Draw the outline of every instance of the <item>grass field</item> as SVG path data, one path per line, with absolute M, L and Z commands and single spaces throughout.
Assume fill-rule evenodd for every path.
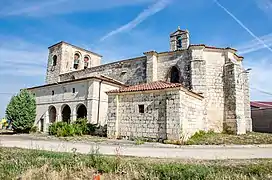
M 186 143 L 188 145 L 219 145 L 226 144 L 224 145 L 237 144 L 243 145 L 250 144 L 272 144 L 272 134 L 266 133 L 261 133 L 253 132 L 242 135 L 234 135 L 221 133 L 209 132 L 204 132 L 200 131 L 190 138 Z
M 117 148 L 116 152 L 116 156 L 112 157 L 99 155 L 99 150 L 95 150 L 87 155 L 82 155 L 77 153 L 75 148 L 72 153 L 60 153 L 36 150 L 27 150 L 12 148 L 0 148 L 0 179 L 20 179 L 25 180 L 29 179 L 38 180 L 47 180 L 56 179 L 65 180 L 69 179 L 73 180 L 80 179 L 92 179 L 93 175 L 98 171 L 103 172 L 103 176 L 105 180 L 113 180 L 117 179 L 132 180 L 142 179 L 146 180 L 150 179 L 175 180 L 183 179 L 190 180 L 222 180 L 226 179 L 245 180 L 258 179 L 263 180 L 272 178 L 272 160 L 236 160 L 214 161 L 190 161 L 180 160 L 158 159 L 123 157 L 119 156 L 119 152 Z

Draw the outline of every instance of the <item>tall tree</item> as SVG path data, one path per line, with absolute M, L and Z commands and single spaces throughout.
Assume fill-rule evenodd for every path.
M 30 92 L 29 91 L 24 89 L 24 90 L 19 91 L 21 92 L 15 96 L 12 97 L 7 107 L 6 112 L 6 116 L 8 120 L 11 120 L 13 129 L 17 132 L 22 133 L 28 133 L 34 124 L 36 113 L 36 103 L 34 95 Z

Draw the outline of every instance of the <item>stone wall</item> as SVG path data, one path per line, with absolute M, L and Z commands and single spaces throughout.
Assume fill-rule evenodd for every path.
M 224 52 L 219 52 L 212 50 L 205 50 L 204 54 L 205 62 L 205 67 L 204 65 L 205 71 L 205 86 L 201 86 L 206 88 L 205 89 L 203 96 L 204 94 L 205 100 L 206 107 L 205 105 L 207 115 L 206 124 L 207 127 L 217 132 L 222 132 L 223 130 L 224 114 L 224 107 L 225 103 L 224 96 L 224 81 L 223 76 L 224 74 L 223 69 L 225 62 L 225 57 Z
M 181 138 L 185 140 L 192 136 L 195 133 L 201 130 L 206 130 L 205 118 L 204 113 L 205 106 L 204 105 L 205 102 L 203 98 L 197 95 L 189 94 L 186 93 L 181 91 L 181 112 L 182 110 L 181 116 L 182 122 L 181 126 L 182 126 L 181 130 L 182 130 L 181 134 Z M 210 126 L 208 130 L 213 129 Z
M 84 68 L 84 57 L 88 57 L 89 59 L 88 67 L 90 68 L 92 67 L 99 66 L 101 62 L 101 56 L 98 55 L 89 51 L 83 49 L 69 44 L 64 42 L 61 42 L 57 44 L 50 47 L 49 46 L 49 51 L 47 68 L 46 83 L 49 84 L 55 83 L 60 81 L 60 79 L 59 75 L 65 73 L 72 72 L 85 69 Z M 74 54 L 76 53 L 80 55 L 78 56 L 80 56 L 78 69 L 74 69 L 73 64 L 74 66 Z M 53 64 L 53 56 L 56 55 L 57 57 L 57 63 L 55 67 Z
M 245 110 L 245 103 L 243 87 L 243 79 L 240 77 L 243 76 L 242 72 L 241 65 L 235 61 L 229 60 L 225 66 L 224 70 L 225 72 L 225 81 L 224 85 L 225 101 L 225 116 L 224 129 L 230 132 L 237 134 L 245 134 L 246 132 Z
M 116 62 L 99 66 L 91 68 L 84 70 L 74 72 L 63 74 L 60 75 L 60 81 L 64 81 L 71 80 L 73 76 L 76 79 L 87 77 L 99 75 L 104 75 L 110 77 L 114 79 L 122 82 L 129 85 L 141 84 L 146 82 L 146 57 L 144 56 L 142 57 L 136 58 L 128 60 Z
M 111 118 L 114 114 L 118 114 L 118 121 L 119 123 L 118 128 L 119 136 L 124 137 L 147 137 L 157 139 L 162 138 L 166 138 L 166 102 L 165 93 L 162 94 L 158 92 L 153 93 L 137 93 L 122 95 L 122 93 L 119 97 L 119 103 L 117 108 L 117 103 L 112 103 L 110 98 L 109 105 L 109 113 L 108 126 L 109 136 L 116 133 L 111 132 L 111 128 L 113 124 L 116 120 L 116 118 Z M 139 105 L 144 105 L 144 113 L 139 113 Z M 118 113 L 114 110 L 118 109 Z
M 107 126 L 108 128 L 108 138 L 125 137 L 139 137 L 157 139 L 180 139 L 183 135 L 187 138 L 197 131 L 199 130 L 203 130 L 203 110 L 202 97 L 186 91 L 188 90 L 172 89 L 161 91 L 150 91 L 129 93 L 109 94 L 109 106 Z M 144 105 L 144 113 L 139 113 L 139 105 Z
M 160 53 L 158 57 L 158 62 L 157 66 L 158 70 L 157 79 L 159 80 L 168 81 L 169 83 L 171 75 L 171 70 L 173 66 L 177 67 L 180 72 L 180 80 L 181 82 L 184 86 L 189 88 L 190 86 L 190 62 L 189 60 L 190 56 L 190 52 L 186 50 L 181 51 L 169 52 L 164 53 Z
M 79 81 L 67 83 L 56 85 L 47 86 L 43 87 L 30 89 L 35 94 L 37 107 L 36 112 L 36 117 L 35 124 L 39 124 L 41 119 L 44 119 L 44 123 L 45 131 L 49 124 L 49 110 L 52 106 L 55 107 L 57 112 L 56 117 L 56 121 L 62 121 L 62 110 L 65 105 L 69 106 L 71 110 L 71 121 L 75 121 L 77 117 L 77 108 L 82 104 L 86 107 L 87 111 L 87 118 L 89 122 L 96 124 L 105 125 L 108 107 L 108 96 L 106 92 L 120 87 L 113 84 L 94 79 L 89 80 Z M 72 92 L 74 87 L 75 93 Z M 54 92 L 54 94 L 51 93 Z
M 249 75 L 246 73 L 244 73 L 243 76 L 243 83 L 244 99 L 244 109 L 246 125 L 246 131 L 248 132 L 252 132 L 252 127 L 253 129 L 252 124 L 251 114 L 250 101 L 250 96 L 249 79 Z
M 61 69 L 61 62 L 63 61 L 62 50 L 62 44 L 57 44 L 59 45 L 54 46 L 49 49 L 49 52 L 47 65 L 46 80 L 45 78 L 46 84 L 49 84 L 60 81 L 59 80 L 59 76 Z M 53 66 L 53 56 L 57 55 L 57 62 L 56 66 Z

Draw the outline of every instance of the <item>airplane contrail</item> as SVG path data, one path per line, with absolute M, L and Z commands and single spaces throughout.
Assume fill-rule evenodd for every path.
M 258 41 L 265 47 L 270 51 L 272 52 L 272 49 L 262 40 L 258 37 L 248 28 L 234 15 L 222 5 L 216 0 L 214 0 L 215 3 L 229 15 L 243 28 L 253 37 Z

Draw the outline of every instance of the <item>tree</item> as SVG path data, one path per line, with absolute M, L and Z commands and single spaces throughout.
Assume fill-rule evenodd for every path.
M 6 116 L 8 120 L 11 120 L 13 129 L 17 132 L 20 133 L 28 133 L 34 124 L 36 113 L 36 103 L 35 98 L 33 94 L 27 90 L 26 91 L 25 89 L 20 91 L 20 93 L 15 96 L 12 97 L 7 107 L 6 112 Z

